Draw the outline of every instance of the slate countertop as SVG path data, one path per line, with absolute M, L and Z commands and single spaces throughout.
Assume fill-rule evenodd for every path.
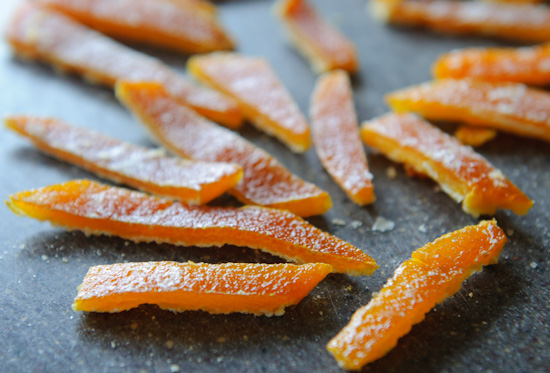
M 10 372 L 29 371 L 121 371 L 198 372 L 223 371 L 294 372 L 340 371 L 324 346 L 347 322 L 353 312 L 371 298 L 413 250 L 443 234 L 477 222 L 427 179 L 408 179 L 401 167 L 376 154 L 369 153 L 369 165 L 375 177 L 376 204 L 363 208 L 353 205 L 324 172 L 312 149 L 304 155 L 291 154 L 283 145 L 246 125 L 240 133 L 272 154 L 295 173 L 329 191 L 335 205 L 326 215 L 309 219 L 311 223 L 354 244 L 375 258 L 381 268 L 371 277 L 328 276 L 305 300 L 281 317 L 257 317 L 243 314 L 213 315 L 201 312 L 170 313 L 149 305 L 119 314 L 81 314 L 70 309 L 77 289 L 89 266 L 126 261 L 164 260 L 218 262 L 232 261 L 278 262 L 278 258 L 245 248 L 181 248 L 168 245 L 136 244 L 117 238 L 87 237 L 81 233 L 68 233 L 44 223 L 16 217 L 5 207 L 0 207 L 0 370 Z M 527 216 L 519 217 L 507 212 L 497 212 L 496 219 L 511 239 L 502 252 L 501 261 L 469 279 L 460 292 L 428 314 L 387 356 L 365 368 L 369 371 L 406 371 L 529 372 L 550 370 L 550 254 L 550 145 L 544 142 L 502 134 L 478 150 L 537 203 Z M 508 45 L 487 39 L 447 37 L 423 31 L 383 27 L 366 14 L 364 0 L 320 0 L 315 2 L 319 10 L 358 45 L 362 70 L 354 79 L 355 101 L 360 120 L 366 120 L 387 112 L 382 96 L 389 91 L 430 79 L 431 62 L 440 54 L 454 48 L 478 45 Z M 46 66 L 18 61 L 12 57 L 7 44 L 0 42 L 0 114 L 19 113 L 53 116 L 138 144 L 153 146 L 146 133 L 107 89 L 91 86 L 74 77 L 59 76 Z M 221 2 L 220 17 L 238 42 L 241 53 L 266 57 L 306 114 L 315 77 L 304 60 L 289 47 L 277 22 L 270 13 L 271 1 L 255 0 Z M 0 137 L 0 195 L 5 199 L 10 193 L 79 178 L 95 178 L 91 174 L 42 154 L 22 139 L 4 129 Z M 183 72 L 185 57 L 143 48 Z M 395 228 L 388 232 L 373 232 L 373 221 L 380 216 L 395 222 Z M 10 0 L 0 5 L 2 26 L 16 1 Z M 396 178 L 388 177 L 388 169 L 396 168 Z M 231 202 L 228 196 L 215 202 Z

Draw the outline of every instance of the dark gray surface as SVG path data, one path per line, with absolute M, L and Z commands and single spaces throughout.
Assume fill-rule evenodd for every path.
M 379 155 L 369 154 L 370 167 L 375 176 L 377 202 L 363 209 L 352 204 L 322 169 L 313 150 L 302 156 L 292 154 L 282 145 L 246 125 L 241 134 L 278 157 L 291 170 L 329 191 L 335 206 L 325 216 L 309 219 L 312 223 L 360 247 L 374 257 L 381 267 L 372 277 L 329 276 L 305 300 L 282 316 L 269 318 L 246 315 L 211 315 L 201 312 L 172 313 L 149 306 L 118 314 L 75 314 L 70 308 L 77 289 L 89 266 L 126 261 L 165 260 L 219 262 L 230 261 L 275 262 L 279 259 L 244 248 L 226 247 L 219 249 L 178 248 L 169 245 L 135 244 L 117 238 L 87 237 L 80 233 L 68 233 L 44 223 L 13 216 L 6 207 L 0 207 L 0 371 L 168 371 L 172 368 L 187 372 L 204 371 L 339 371 L 334 359 L 326 352 L 324 345 L 346 324 L 355 309 L 367 302 L 412 250 L 448 231 L 476 222 L 429 180 L 407 178 L 401 168 Z M 549 290 L 550 202 L 550 144 L 501 134 L 496 140 L 478 150 L 537 202 L 525 218 L 502 211 L 495 216 L 510 237 L 499 262 L 468 280 L 460 292 L 428 314 L 426 320 L 413 329 L 388 356 L 368 366 L 367 371 L 506 371 L 523 372 L 550 371 Z M 319 9 L 353 39 L 359 49 L 362 69 L 355 81 L 355 97 L 359 119 L 365 120 L 384 113 L 383 93 L 429 79 L 430 64 L 438 54 L 456 47 L 497 44 L 490 40 L 444 37 L 425 32 L 386 28 L 372 20 L 365 12 L 363 0 L 325 0 L 317 2 Z M 128 141 L 153 146 L 145 132 L 117 102 L 108 90 L 88 85 L 73 77 L 60 77 L 46 67 L 13 60 L 6 45 L 0 45 L 0 114 L 21 113 L 55 116 L 75 124 L 90 127 Z M 222 18 L 245 54 L 266 56 L 305 112 L 315 78 L 304 61 L 287 46 L 277 22 L 270 16 L 270 1 L 253 0 L 226 2 L 220 6 Z M 0 195 L 4 198 L 15 192 L 92 175 L 37 152 L 25 141 L 2 129 L 0 140 Z M 370 229 L 377 215 L 393 220 L 397 224 L 392 232 L 374 232 Z M 147 50 L 181 69 L 185 65 L 183 57 Z M 397 168 L 397 178 L 392 180 L 385 175 L 389 166 Z M 344 219 L 346 226 L 334 225 L 333 219 Z M 364 224 L 359 229 L 352 226 L 354 219 Z

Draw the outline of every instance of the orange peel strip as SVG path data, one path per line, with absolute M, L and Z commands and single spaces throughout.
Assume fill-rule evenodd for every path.
M 294 214 L 283 210 L 252 206 L 233 208 L 188 205 L 154 197 L 143 193 L 105 185 L 89 180 L 76 180 L 65 183 L 18 193 L 10 196 L 7 205 L 15 213 L 51 223 L 69 230 L 80 230 L 88 234 L 102 234 L 118 236 L 132 241 L 166 243 L 183 246 L 220 246 L 228 244 L 258 249 L 297 263 L 324 263 L 332 265 L 334 271 L 357 275 L 370 275 L 377 267 L 375 261 L 359 249 L 348 243 L 320 230 Z
M 450 78 L 455 79 L 460 79 L 468 77 L 488 81 L 503 81 L 521 83 L 540 86 L 550 85 L 550 42 L 532 47 L 512 48 L 469 48 L 450 52 L 441 56 L 432 67 L 433 75 L 438 79 Z
M 350 370 L 358 370 L 365 365 L 386 355 L 397 343 L 398 339 L 408 333 L 414 324 L 421 322 L 432 308 L 460 290 L 462 282 L 473 273 L 482 270 L 482 266 L 497 263 L 499 254 L 508 239 L 494 221 L 481 221 L 478 225 L 469 226 L 441 237 L 414 252 L 411 258 L 402 264 L 378 294 L 365 306 L 356 311 L 348 324 L 328 343 L 327 348 L 334 356 L 342 368 Z
M 186 53 L 203 53 L 218 50 L 226 50 L 233 49 L 234 45 L 230 38 L 218 23 L 215 15 L 210 6 L 195 0 L 116 0 L 37 0 L 40 4 L 61 12 L 86 25 L 112 37 L 166 48 Z
M 6 37 L 16 54 L 24 58 L 41 61 L 49 64 L 61 71 L 77 74 L 89 81 L 111 87 L 120 79 L 139 81 L 155 81 L 161 83 L 175 98 L 191 107 L 200 114 L 231 128 L 238 128 L 242 122 L 241 111 L 234 100 L 216 91 L 195 85 L 157 59 L 135 51 L 76 22 L 62 14 L 33 3 L 25 2 L 18 8 L 6 30 Z
M 242 168 L 236 164 L 220 163 L 198 162 L 169 157 L 156 150 L 133 145 L 83 128 L 75 127 L 54 119 L 23 116 L 11 116 L 4 119 L 6 127 L 27 138 L 39 149 L 59 159 L 75 164 L 99 175 L 131 186 L 144 191 L 194 204 L 202 204 L 210 201 L 236 185 L 242 177 Z
M 191 110 L 177 102 L 163 91 L 162 87 L 155 84 L 119 82 L 116 88 L 117 96 L 150 131 L 158 142 L 173 153 L 183 157 L 203 161 L 236 163 L 243 167 L 244 173 L 241 182 L 229 192 L 244 203 L 286 209 L 300 216 L 308 216 L 322 214 L 332 207 L 332 203 L 328 193 L 294 175 L 269 154 L 249 142 L 234 132 L 222 128 L 197 115 Z
M 185 263 L 169 262 L 156 262 L 121 263 L 95 266 L 90 268 L 78 290 L 73 307 L 74 311 L 101 312 L 119 312 L 131 309 L 143 304 L 155 304 L 164 309 L 180 312 L 191 310 L 201 310 L 216 314 L 236 312 L 270 316 L 283 315 L 286 307 L 298 304 L 321 281 L 331 272 L 331 265 L 315 263 L 301 265 L 287 264 L 260 264 L 238 263 L 211 264 L 189 262 Z
M 323 18 L 310 3 L 305 0 L 281 0 L 277 2 L 275 10 L 285 27 L 290 40 L 301 53 L 309 60 L 314 71 L 319 73 L 336 69 L 341 69 L 352 73 L 358 71 L 358 64 L 355 47 L 346 37 Z
M 375 148 L 394 161 L 408 164 L 418 173 L 425 174 L 437 182 L 447 194 L 458 202 L 462 202 L 463 210 L 475 216 L 482 214 L 494 214 L 498 208 L 507 208 L 520 215 L 526 214 L 534 202 L 529 198 L 485 159 L 471 148 L 462 144 L 456 139 L 443 132 L 436 127 L 411 114 L 389 114 L 363 124 L 361 131 L 362 138 L 366 144 Z
M 277 138 L 295 152 L 305 152 L 311 145 L 309 125 L 298 107 L 265 59 L 248 57 L 243 56 L 236 53 L 217 52 L 212 54 L 191 57 L 187 64 L 188 70 L 195 78 L 233 98 L 239 103 L 243 115 L 261 130 Z
M 331 176 L 356 204 L 361 205 L 372 203 L 375 199 L 374 190 L 372 182 L 373 176 L 369 171 L 366 156 L 360 137 L 356 114 L 354 108 L 351 85 L 347 74 L 342 70 L 326 73 L 319 78 L 311 100 L 310 113 L 313 140 L 316 151 L 324 167 Z
M 550 9 L 544 5 L 484 2 L 480 1 L 450 1 L 428 0 L 375 0 L 370 3 L 373 15 L 385 22 L 410 26 L 418 26 L 450 34 L 468 34 L 485 35 L 508 39 L 530 42 L 542 42 L 550 40 Z
M 495 138 L 497 134 L 496 130 L 476 127 L 466 126 L 461 126 L 455 131 L 454 136 L 460 140 L 463 144 L 468 145 L 474 147 L 478 147 Z
M 451 79 L 445 79 L 426 83 L 390 93 L 385 98 L 395 112 L 415 112 L 427 119 L 434 120 L 455 121 L 465 123 L 469 125 L 495 129 L 519 135 L 550 141 L 550 94 L 546 92 L 515 83 L 477 81 L 470 79 L 455 80 Z

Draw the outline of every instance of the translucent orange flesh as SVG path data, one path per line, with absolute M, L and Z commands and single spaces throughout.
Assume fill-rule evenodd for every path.
M 342 69 L 351 72 L 357 71 L 358 65 L 355 48 L 349 40 L 322 17 L 311 4 L 304 0 L 280 0 L 276 5 L 276 11 L 285 26 L 290 39 L 299 51 L 305 55 L 310 61 L 313 68 L 316 72 L 323 72 L 335 69 Z
M 442 120 L 462 122 L 470 125 L 496 129 L 524 136 L 550 141 L 550 94 L 546 92 L 515 83 L 493 82 L 488 82 L 465 79 L 459 80 L 445 79 L 426 83 L 390 93 L 386 98 L 390 106 L 397 112 L 415 112 L 430 120 Z
M 350 370 L 359 370 L 365 365 L 387 354 L 397 343 L 398 339 L 408 333 L 413 325 L 422 321 L 427 313 L 436 305 L 460 290 L 462 282 L 473 273 L 481 270 L 484 265 L 495 264 L 507 239 L 494 220 L 479 223 L 445 235 L 414 252 L 411 259 L 406 261 L 395 271 L 394 275 L 374 298 L 365 306 L 356 311 L 348 324 L 328 343 L 327 348 L 334 356 L 342 368 Z
M 133 50 L 106 37 L 76 22 L 62 14 L 34 3 L 24 2 L 17 10 L 6 30 L 6 37 L 16 53 L 25 58 L 42 61 L 52 65 L 59 70 L 77 74 L 92 82 L 113 87 L 117 80 L 121 79 L 137 81 L 155 81 L 163 84 L 168 92 L 178 100 L 188 105 L 202 115 L 232 128 L 240 126 L 242 118 L 239 108 L 234 100 L 213 90 L 194 85 L 182 76 L 158 60 Z
M 283 210 L 260 207 L 227 208 L 187 205 L 146 195 L 142 193 L 109 186 L 87 180 L 78 180 L 39 189 L 21 192 L 11 196 L 6 203 L 14 213 L 30 217 L 72 230 L 81 230 L 88 234 L 100 234 L 113 235 L 138 242 L 148 242 L 167 243 L 184 246 L 222 246 L 227 244 L 259 249 L 297 263 L 324 263 L 332 265 L 334 271 L 357 275 L 370 275 L 377 267 L 373 259 L 354 246 L 316 228 L 295 215 Z
M 392 0 L 374 0 L 372 3 L 374 15 L 390 23 L 412 26 L 419 26 L 450 34 L 472 34 L 493 36 L 508 39 L 530 42 L 539 42 L 550 41 L 550 8 L 531 4 L 496 3 L 492 2 L 472 1 L 409 0 L 400 1 Z
M 245 203 L 286 209 L 300 216 L 308 216 L 322 214 L 331 208 L 332 203 L 328 193 L 294 175 L 269 154 L 253 145 L 237 134 L 220 127 L 197 115 L 191 110 L 177 102 L 163 91 L 162 87 L 154 84 L 118 82 L 116 91 L 119 98 L 148 128 L 157 140 L 173 153 L 183 157 L 205 161 L 237 163 L 243 167 L 244 174 L 240 183 L 229 192 Z
M 440 184 L 443 190 L 458 202 L 462 202 L 463 210 L 475 216 L 482 214 L 494 214 L 498 208 L 507 208 L 520 215 L 526 214 L 534 203 L 499 171 L 470 147 L 463 145 L 459 141 L 412 114 L 389 114 L 363 124 L 361 131 L 362 138 L 366 144 L 375 148 L 394 161 L 408 164 L 417 172 L 427 175 Z
M 204 7 L 201 2 L 186 0 L 116 0 L 37 0 L 40 4 L 61 12 L 82 23 L 103 33 L 113 37 L 151 45 L 156 47 L 160 46 L 186 53 L 203 53 L 212 51 L 233 49 L 233 42 L 217 22 L 215 15 L 210 9 Z
M 203 204 L 215 198 L 236 185 L 242 177 L 242 168 L 236 164 L 200 162 L 185 160 L 164 155 L 162 151 L 145 148 L 126 143 L 83 128 L 74 127 L 57 120 L 25 116 L 13 116 L 5 118 L 5 126 L 30 139 L 37 148 L 59 159 L 75 164 L 99 175 L 131 186 L 147 192 L 176 199 L 193 204 Z
M 474 127 L 466 126 L 461 126 L 455 131 L 454 136 L 460 140 L 463 144 L 468 145 L 475 147 L 478 147 L 493 139 L 497 135 L 497 131 L 490 129 Z
M 523 83 L 533 85 L 545 86 L 550 84 L 550 43 L 532 47 L 512 48 L 471 48 L 453 51 L 442 56 L 437 60 L 432 69 L 434 76 L 438 79 L 450 78 L 457 79 L 468 77 L 489 81 L 497 81 Z
M 350 81 L 346 73 L 341 70 L 324 74 L 318 81 L 312 97 L 310 111 L 313 141 L 318 155 L 324 167 L 331 176 L 356 204 L 363 205 L 374 202 L 375 198 L 372 181 L 373 176 L 369 171 L 365 153 L 360 138 L 358 123 L 354 107 Z
M 206 55 L 190 57 L 187 64 L 188 71 L 197 79 L 233 98 L 239 103 L 242 112 L 245 117 L 261 130 L 276 137 L 290 148 L 293 152 L 305 152 L 311 145 L 309 126 L 305 118 L 292 98 L 265 59 L 247 57 L 234 53 L 226 53 L 218 52 Z
M 95 266 L 90 268 L 78 290 L 73 307 L 74 311 L 103 312 L 118 312 L 134 308 L 142 304 L 156 304 L 161 308 L 179 312 L 190 310 L 202 310 L 212 313 L 224 313 L 239 312 L 270 316 L 284 314 L 285 307 L 298 304 L 313 288 L 331 272 L 331 265 L 316 263 L 300 265 L 288 264 L 264 264 L 230 263 L 221 264 L 162 262 L 142 262 L 140 263 L 123 263 Z

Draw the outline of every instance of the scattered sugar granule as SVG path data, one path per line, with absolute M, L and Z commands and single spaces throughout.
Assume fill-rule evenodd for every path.
M 179 365 L 175 364 L 172 364 L 170 367 L 170 371 L 173 373 L 179 372 L 180 370 L 180 369 Z
M 426 228 L 425 224 L 421 224 L 418 228 L 419 231 L 423 233 L 426 233 L 427 232 L 427 228 Z
M 397 176 L 397 172 L 395 168 L 391 166 L 386 169 L 386 176 L 391 179 L 395 179 Z
M 357 229 L 363 225 L 363 223 L 361 221 L 357 220 L 353 220 L 350 224 L 350 225 L 353 229 Z
M 530 265 L 531 268 L 536 269 L 538 265 L 537 264 L 536 262 L 531 262 Z
M 373 231 L 384 232 L 393 230 L 395 227 L 395 222 L 391 221 L 380 216 L 376 218 L 372 228 Z
M 345 220 L 336 218 L 331 220 L 334 225 L 341 226 L 345 226 L 346 224 Z

